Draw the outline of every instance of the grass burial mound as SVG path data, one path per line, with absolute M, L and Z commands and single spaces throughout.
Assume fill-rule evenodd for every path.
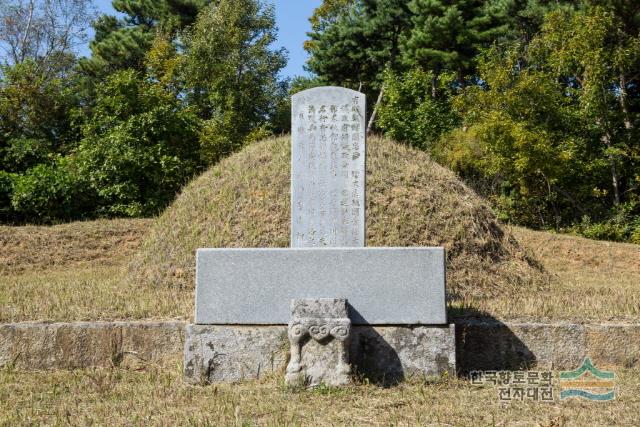
M 515 290 L 520 287 L 540 287 L 546 284 L 548 276 L 535 260 L 497 220 L 485 202 L 451 172 L 435 163 L 423 152 L 381 138 L 370 138 L 367 149 L 367 217 L 366 230 L 368 246 L 443 246 L 447 249 L 448 293 L 458 298 L 496 295 L 498 291 Z M 288 247 L 290 224 L 290 138 L 279 138 L 259 142 L 224 160 L 193 181 L 155 223 L 141 245 L 141 249 L 129 266 L 134 279 L 150 284 L 186 288 L 194 286 L 195 250 L 201 247 Z

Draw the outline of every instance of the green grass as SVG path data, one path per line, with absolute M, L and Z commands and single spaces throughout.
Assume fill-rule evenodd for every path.
M 492 386 L 475 386 L 462 379 L 446 379 L 433 383 L 410 380 L 393 388 L 382 388 L 374 385 L 360 384 L 341 389 L 322 388 L 317 390 L 295 391 L 286 389 L 276 376 L 235 385 L 191 386 L 182 382 L 180 361 L 172 360 L 161 365 L 149 364 L 131 368 L 119 368 L 25 373 L 11 370 L 0 370 L 0 425 L 142 425 L 157 426 L 180 425 L 248 425 L 294 426 L 299 425 L 329 426 L 333 425 L 516 426 L 636 426 L 640 407 L 638 389 L 640 370 L 617 370 L 617 397 L 615 401 L 598 403 L 579 400 L 558 401 L 547 403 L 529 401 L 503 403 L 498 400 L 498 390 Z

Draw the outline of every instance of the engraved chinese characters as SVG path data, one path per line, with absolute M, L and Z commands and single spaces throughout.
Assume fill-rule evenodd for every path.
M 359 92 L 339 87 L 321 87 L 307 90 L 294 95 L 292 99 L 291 217 L 291 247 L 363 247 L 365 231 L 365 95 Z

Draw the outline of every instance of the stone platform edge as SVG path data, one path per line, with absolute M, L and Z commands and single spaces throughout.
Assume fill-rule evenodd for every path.
M 640 323 L 617 323 L 583 324 L 559 322 L 548 323 L 526 322 L 502 322 L 488 318 L 474 319 L 455 319 L 456 331 L 457 371 L 463 373 L 473 370 L 518 369 L 535 366 L 546 369 L 575 369 L 587 355 L 600 368 L 616 368 L 640 366 Z M 178 321 L 116 321 L 112 322 L 81 322 L 59 323 L 26 322 L 0 324 L 0 368 L 12 368 L 24 370 L 89 368 L 116 366 L 130 359 L 151 362 L 171 358 L 182 358 L 185 345 L 185 330 L 188 322 Z M 263 329 L 273 327 L 253 326 L 234 326 L 234 328 Z M 278 326 L 281 330 L 286 332 L 286 326 Z

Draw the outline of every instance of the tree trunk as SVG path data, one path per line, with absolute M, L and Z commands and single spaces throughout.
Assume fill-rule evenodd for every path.
M 34 10 L 35 6 L 33 0 L 29 4 L 29 16 L 20 45 L 20 49 L 17 53 L 20 55 L 19 60 L 14 61 L 17 63 L 22 63 L 25 61 L 27 49 L 26 48 L 27 41 L 29 36 L 29 32 L 31 31 L 31 28 L 33 17 Z
M 384 94 L 385 89 L 384 84 L 381 89 L 371 116 L 367 127 L 367 134 L 368 134 L 372 131 L 375 120 L 377 115 L 378 109 L 382 101 Z
M 629 132 L 634 127 L 630 117 L 627 100 L 628 95 L 627 90 L 627 82 L 626 77 L 621 69 L 619 79 L 620 89 L 620 93 L 619 100 L 623 118 L 624 125 L 629 137 L 630 137 Z
M 437 77 L 435 72 L 434 72 L 432 77 L 431 84 L 431 95 L 433 99 L 436 99 L 437 95 Z
M 466 83 L 463 71 L 462 70 L 458 70 L 457 75 L 457 79 L 461 89 L 464 90 L 466 87 Z
M 617 206 L 620 204 L 621 200 L 620 196 L 619 179 L 617 170 L 616 159 L 614 155 L 608 154 L 612 179 L 612 185 L 614 193 L 614 205 Z M 611 135 L 608 130 L 602 135 L 601 140 L 607 148 L 611 148 Z

